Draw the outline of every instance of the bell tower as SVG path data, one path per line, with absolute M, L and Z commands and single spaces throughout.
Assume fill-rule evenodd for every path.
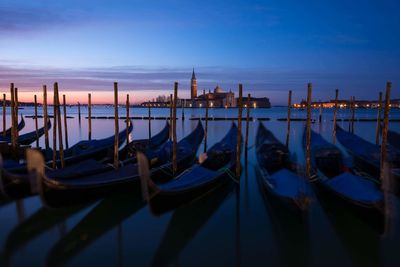
M 195 74 L 194 69 L 193 67 L 193 70 L 191 80 L 191 99 L 193 99 L 197 97 L 197 83 Z

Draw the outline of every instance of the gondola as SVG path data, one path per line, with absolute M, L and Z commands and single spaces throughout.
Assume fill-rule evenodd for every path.
M 370 179 L 355 174 L 350 165 L 345 159 L 339 148 L 328 142 L 321 136 L 313 131 L 311 131 L 311 166 L 314 174 L 311 179 L 322 202 L 327 201 L 334 202 L 342 208 L 346 208 L 350 209 L 367 223 L 379 231 L 382 231 L 384 224 L 384 197 L 382 193 L 375 182 Z M 304 147 L 306 147 L 306 131 L 304 131 L 303 140 Z
M 112 154 L 115 140 L 115 134 L 107 138 L 96 140 L 85 140 L 81 141 L 69 148 L 64 151 L 64 162 L 65 166 L 73 164 L 89 158 L 94 159 L 102 159 Z M 124 131 L 120 131 L 118 136 L 119 140 L 119 146 L 126 141 L 126 129 L 122 130 Z M 45 153 L 45 157 L 49 163 L 52 161 L 53 153 L 53 149 L 48 149 L 43 153 Z M 133 128 L 132 122 L 127 129 L 130 134 Z M 57 165 L 61 165 L 61 161 L 57 159 Z M 57 151 L 57 158 L 59 158 L 59 154 Z
M 20 199 L 37 193 L 37 183 L 36 174 L 28 173 L 26 169 L 27 165 L 25 162 L 21 163 L 11 160 L 4 160 L 0 167 L 0 194 L 12 199 Z M 76 153 L 76 155 L 69 158 L 69 162 L 73 162 L 79 159 L 84 159 L 91 156 L 96 158 L 104 154 L 106 155 L 113 145 L 114 141 L 114 136 L 105 139 L 89 141 L 82 141 L 73 146 Z M 124 142 L 126 138 L 126 130 L 119 132 L 120 144 Z M 132 131 L 132 126 L 130 126 L 128 131 Z M 83 145 L 88 143 L 87 148 Z M 95 146 L 94 144 L 98 144 L 100 146 Z M 113 140 L 111 145 L 111 139 Z
M 195 199 L 203 195 L 208 193 L 222 184 L 233 178 L 233 173 L 236 163 L 237 126 L 233 123 L 231 128 L 222 140 L 210 148 L 207 152 L 207 157 L 204 162 L 195 165 L 171 181 L 167 183 L 157 185 L 152 180 L 148 179 L 146 184 L 141 186 L 148 186 L 148 191 L 150 196 L 148 203 L 152 212 L 157 215 L 190 202 Z
M 115 139 L 115 135 L 106 138 L 97 140 L 84 140 L 77 143 L 70 148 L 63 151 L 64 157 L 64 165 L 67 166 L 80 162 L 87 159 L 100 160 L 108 157 L 113 154 L 113 150 Z M 3 164 L 3 168 L 12 173 L 25 174 L 26 172 L 26 162 L 22 160 L 22 162 L 14 160 L 5 160 Z M 50 148 L 41 150 L 42 153 L 48 166 L 52 166 L 53 160 L 53 150 Z M 126 138 L 126 129 L 119 133 L 119 145 L 125 142 Z M 59 169 L 61 165 L 60 155 L 57 150 L 56 157 L 56 164 Z M 129 134 L 133 128 L 132 123 L 128 128 Z
M 388 143 L 392 146 L 397 149 L 400 149 L 400 133 L 393 131 L 389 130 L 387 135 Z
M 289 151 L 286 146 L 281 143 L 270 131 L 266 129 L 264 125 L 260 122 L 258 129 L 256 139 L 256 152 L 260 175 L 257 175 L 261 186 L 266 192 L 271 200 L 275 205 L 292 210 L 295 212 L 307 211 L 312 196 L 312 192 L 310 184 L 303 175 L 298 174 L 299 170 L 298 166 L 290 159 Z
M 140 184 L 140 179 L 137 163 L 130 163 L 115 169 L 98 174 L 70 179 L 53 178 L 45 175 L 41 177 L 38 189 L 44 202 L 48 205 L 53 207 L 57 207 L 94 200 L 117 192 L 133 192 Z M 173 177 L 172 172 L 172 154 L 172 142 L 169 141 L 155 151 L 151 150 L 146 152 L 151 162 L 151 177 L 154 181 L 159 182 L 168 181 Z M 196 128 L 187 136 L 177 143 L 177 161 L 178 173 L 186 169 L 193 164 L 199 146 L 204 136 L 204 130 L 202 124 L 199 122 Z
M 380 146 L 369 142 L 356 135 L 346 131 L 341 128 L 342 127 L 337 126 L 337 130 L 336 135 L 339 142 L 344 146 L 347 151 L 353 158 L 355 167 L 368 174 L 379 179 L 380 175 L 380 155 L 381 151 Z M 397 184 L 398 184 L 400 177 L 400 152 L 392 146 L 388 146 L 387 153 L 387 160 L 389 164 L 390 168 L 390 174 L 395 183 L 393 189 L 394 193 L 400 194 L 400 189 Z
M 20 145 L 29 145 L 35 141 L 39 138 L 44 135 L 45 131 L 45 127 L 43 127 L 38 129 L 38 133 L 36 135 L 36 130 L 33 131 L 28 133 L 24 134 L 18 136 L 17 143 Z M 0 142 L 4 142 L 9 143 L 11 142 L 11 135 L 10 137 L 6 137 L 4 138 L 0 137 Z M 47 123 L 47 128 L 50 129 L 51 127 L 51 123 L 49 119 Z
M 310 222 L 311 217 L 308 213 L 313 213 L 312 209 L 315 205 L 310 206 L 307 213 L 303 212 L 297 214 L 300 210 L 297 208 L 293 211 L 293 205 L 288 206 L 282 205 L 280 201 L 276 201 L 276 199 L 271 198 L 270 193 L 262 186 L 262 178 L 259 166 L 255 166 L 254 171 L 259 178 L 257 178 L 259 192 L 262 197 L 266 211 L 268 215 L 273 236 L 271 236 L 271 241 L 276 240 L 273 244 L 277 249 L 276 254 L 279 258 L 283 266 L 310 266 L 310 257 L 312 249 L 312 244 L 310 236 L 310 229 L 312 229 Z M 290 251 L 290 257 L 288 257 L 288 251 Z
M 47 173 L 48 176 L 52 178 L 61 179 L 74 178 L 92 175 L 112 170 L 113 168 L 113 157 L 107 157 L 101 160 L 92 159 L 92 158 L 73 164 L 62 169 L 50 170 Z M 168 140 L 170 128 L 168 121 L 165 126 L 158 134 L 153 136 L 150 140 L 148 139 L 144 139 L 134 140 L 127 145 L 119 151 L 119 157 L 120 165 L 124 165 L 136 162 L 136 151 L 141 151 L 156 150 L 161 146 Z
M 5 136 L 4 137 L 3 132 L 0 132 L 0 141 L 1 143 L 2 141 L 1 137 L 2 138 L 11 138 L 12 127 L 10 127 L 10 128 L 6 130 Z M 22 130 L 25 126 L 25 121 L 22 115 L 21 116 L 21 120 L 18 124 L 17 126 L 17 130 L 18 132 Z

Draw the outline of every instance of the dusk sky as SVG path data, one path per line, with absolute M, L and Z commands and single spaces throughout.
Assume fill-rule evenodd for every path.
M 218 84 L 225 90 L 237 91 L 238 83 L 243 83 L 245 92 L 258 96 L 268 96 L 273 104 L 285 104 L 288 90 L 294 90 L 294 101 L 305 97 L 307 82 L 314 84 L 313 100 L 334 98 L 334 89 L 339 87 L 342 99 L 354 94 L 359 99 L 376 99 L 379 91 L 384 89 L 387 79 L 393 82 L 393 98 L 399 98 L 400 70 L 400 1 L 394 1 L 256 1 L 210 1 L 165 1 L 143 0 L 139 1 L 101 0 L 92 1 L 64 0 L 53 1 L 1 0 L 0 5 L 0 87 L 2 92 L 9 92 L 9 82 L 14 82 L 21 92 L 21 101 L 32 101 L 34 89 L 41 96 L 41 86 L 46 83 L 51 89 L 53 82 L 58 81 L 62 93 L 68 93 L 68 101 L 73 104 L 77 101 L 86 102 L 86 93 L 92 91 L 94 102 L 112 102 L 113 81 L 119 82 L 121 93 L 129 92 L 135 102 L 172 92 L 173 82 L 178 81 L 180 85 L 179 97 L 188 97 L 191 73 L 193 66 L 196 72 L 199 90 L 212 89 Z

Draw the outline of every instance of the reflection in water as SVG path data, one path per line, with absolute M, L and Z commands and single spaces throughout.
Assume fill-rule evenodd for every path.
M 263 189 L 260 184 L 259 186 L 260 193 L 262 194 L 267 212 L 270 216 L 274 233 L 278 248 L 280 259 L 284 266 L 294 266 L 298 267 L 305 266 L 310 266 L 311 262 L 310 263 L 311 246 L 309 228 L 309 218 L 307 213 L 298 213 L 293 210 L 287 209 L 285 205 L 281 205 L 277 201 L 273 201 Z M 258 167 L 255 167 L 256 175 L 260 175 Z
M 322 205 L 340 240 L 342 244 L 350 253 L 351 259 L 355 267 L 356 266 L 361 266 L 365 267 L 370 266 L 380 266 L 379 247 L 380 234 L 366 222 L 360 219 L 348 210 L 329 201 L 325 201 L 320 197 L 320 202 Z
M 176 262 L 181 252 L 185 247 L 195 236 L 198 232 L 207 222 L 218 209 L 225 200 L 233 188 L 232 181 L 228 183 L 220 186 L 212 192 L 198 199 L 186 206 L 176 209 L 174 212 L 159 246 L 153 260 L 153 266 L 166 266 Z
M 5 263 L 9 263 L 13 254 L 23 247 L 29 242 L 55 226 L 62 224 L 69 217 L 83 209 L 86 206 L 78 206 L 62 209 L 50 209 L 43 207 L 41 208 L 31 216 L 23 221 L 8 234 L 3 251 Z
M 122 224 L 118 224 L 117 231 L 117 266 L 123 266 L 123 233 Z
M 91 211 L 63 238 L 52 247 L 47 256 L 46 262 L 48 266 L 58 265 L 62 265 L 66 263 L 104 234 L 117 226 L 126 219 L 139 210 L 145 205 L 141 198 L 140 194 L 123 194 L 105 199 L 101 202 Z
M 238 267 L 241 266 L 241 249 L 240 230 L 240 185 L 238 182 L 235 186 L 236 200 L 235 206 L 236 208 L 235 212 L 236 222 L 235 232 L 236 238 L 235 236 L 236 244 L 236 255 L 237 259 L 236 260 L 236 264 Z
M 154 263 L 176 265 L 178 256 L 182 259 L 193 259 L 198 263 L 198 246 L 206 247 L 206 257 L 220 252 L 233 265 L 236 258 L 237 233 L 230 227 L 237 227 L 234 203 L 218 208 L 216 203 L 200 205 L 191 212 L 189 207 L 177 210 L 173 220 L 167 225 L 168 217 L 159 217 L 147 216 L 146 212 L 129 217 L 134 211 L 136 204 L 130 197 L 124 199 L 108 200 L 108 206 L 81 221 L 71 232 L 64 228 L 62 218 L 57 219 L 39 215 L 53 212 L 41 208 L 37 198 L 24 199 L 26 217 L 19 226 L 15 203 L 0 198 L 0 245 L 4 244 L 2 253 L 5 258 L 13 264 L 30 261 L 37 262 L 42 258 L 38 250 L 51 246 L 54 239 L 44 238 L 54 232 L 45 230 L 57 227 L 56 238 L 62 235 L 62 240 L 48 254 L 48 264 L 67 263 L 80 266 L 88 263 L 95 266 L 106 266 L 101 254 L 81 253 L 79 257 L 74 256 L 87 248 L 110 246 L 112 251 L 116 249 L 113 245 L 118 244 L 117 250 L 123 252 L 122 244 L 126 245 L 123 261 L 120 253 L 117 264 L 132 265 L 151 261 L 158 244 L 157 254 L 165 261 L 159 261 L 154 257 Z M 282 265 L 343 266 L 377 265 L 390 266 L 400 266 L 400 254 L 398 250 L 399 232 L 389 236 L 380 237 L 363 222 L 351 214 L 344 216 L 339 208 L 323 209 L 318 205 L 316 210 L 310 209 L 312 228 L 298 218 L 277 208 L 264 206 L 272 204 L 260 200 L 259 190 L 252 167 L 256 162 L 253 148 L 256 122 L 250 122 L 248 152 L 243 154 L 242 159 L 251 168 L 248 174 L 245 167 L 240 188 L 244 214 L 240 218 L 240 256 L 242 265 L 273 265 L 281 261 Z M 287 116 L 287 107 L 267 109 L 257 109 L 251 110 L 253 118 L 270 116 L 270 121 L 264 122 L 280 141 L 285 142 L 288 125 L 275 119 Z M 82 108 L 82 121 L 80 125 L 77 107 L 71 107 L 68 113 L 75 118 L 68 120 L 70 146 L 87 137 L 87 108 Z M 289 150 L 298 156 L 298 162 L 304 162 L 304 153 L 301 140 L 304 129 L 304 122 L 291 121 Z M 134 139 L 148 139 L 148 108 L 132 108 L 132 116 L 147 118 L 134 120 Z M 225 135 L 232 121 L 219 121 L 209 120 L 207 146 L 211 146 Z M 205 109 L 185 109 L 186 121 L 178 120 L 178 138 L 182 138 L 196 126 L 197 121 L 188 119 L 204 115 Z M 100 139 L 114 134 L 114 119 L 93 119 L 93 138 Z M 375 143 L 376 122 L 363 122 L 355 121 L 354 133 L 371 142 Z M 142 253 L 128 253 L 128 245 L 136 244 L 138 235 L 126 233 L 142 233 L 149 229 L 150 224 L 158 230 L 152 233 L 152 241 L 146 240 L 147 233 L 143 233 L 146 244 L 137 244 Z M 332 140 L 333 110 L 324 110 L 321 132 L 325 139 Z M 237 117 L 237 109 L 209 109 L 210 117 Z M 115 110 L 109 107 L 93 106 L 93 116 L 111 116 Z M 357 109 L 357 118 L 377 119 L 376 109 Z M 338 125 L 348 129 L 348 123 L 341 120 L 349 118 L 349 110 L 338 109 Z M 151 120 L 152 132 L 157 132 L 165 126 L 165 120 Z M 169 117 L 169 108 L 164 109 L 152 109 L 153 116 Z M 293 109 L 291 118 L 305 118 L 305 110 Z M 34 130 L 34 120 L 26 120 L 26 125 L 21 134 Z M 97 238 L 113 228 L 117 230 L 110 243 L 110 238 Z M 395 212 L 399 214 L 400 208 L 399 198 L 393 198 Z M 392 118 L 400 118 L 400 109 L 392 109 L 390 114 Z M 400 123 L 392 122 L 389 129 L 400 132 Z M 26 106 L 20 113 L 32 115 L 33 109 Z M 227 234 L 222 239 L 220 235 L 209 234 L 211 230 Z M 207 247 L 218 243 L 218 248 L 211 252 Z M 19 259 L 21 246 L 25 248 L 23 252 L 24 260 Z M 208 265 L 217 265 L 218 260 L 210 259 Z M 318 118 L 318 110 L 313 110 L 313 119 Z M 398 220 L 389 225 L 395 228 L 400 224 Z M 312 126 L 315 131 L 319 130 L 320 125 L 316 123 Z M 125 122 L 121 118 L 120 129 L 125 128 Z M 164 236 L 157 231 L 167 228 Z M 73 221 L 81 216 L 74 216 L 66 222 Z M 121 117 L 125 116 L 125 109 L 120 109 Z M 38 143 L 44 148 L 44 137 Z M 37 221 L 33 224 L 26 223 L 31 220 Z M 52 130 L 48 137 L 52 141 Z M 314 250 L 310 252 L 310 242 Z M 272 217 L 271 221 L 262 219 Z M 202 146 L 198 152 L 204 151 Z M 226 200 L 234 202 L 234 198 Z M 121 223 L 126 218 L 122 228 Z M 156 243 L 163 238 L 162 243 Z M 275 253 L 277 247 L 280 253 Z M 336 142 L 340 148 L 340 142 Z

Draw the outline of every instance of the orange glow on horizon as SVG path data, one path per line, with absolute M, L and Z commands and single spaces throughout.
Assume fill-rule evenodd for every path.
M 60 99 L 60 103 L 62 103 L 62 95 L 65 94 L 67 104 L 76 104 L 79 102 L 82 104 L 88 104 L 88 94 L 91 92 L 92 104 L 114 104 L 114 95 L 112 91 L 67 91 L 59 90 Z M 130 104 L 139 104 L 143 102 L 151 100 L 156 97 L 160 95 L 169 95 L 169 92 L 165 91 L 157 90 L 133 90 L 131 91 L 119 91 L 118 96 L 119 104 L 125 104 L 126 100 L 126 95 L 129 94 L 130 96 Z M 37 94 L 37 102 L 41 104 L 43 103 L 43 91 L 22 91 L 18 90 L 18 102 L 34 102 L 34 95 Z M 48 88 L 47 91 L 47 101 L 49 105 L 53 104 L 53 90 Z M 10 91 L 2 91 L 0 96 L 2 100 L 3 98 L 2 94 L 5 93 L 7 100 L 10 100 Z

